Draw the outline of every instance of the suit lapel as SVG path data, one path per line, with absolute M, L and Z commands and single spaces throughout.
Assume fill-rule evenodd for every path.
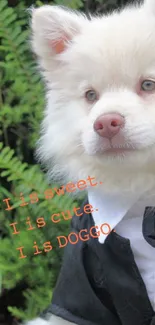
M 145 210 L 143 219 L 142 230 L 143 235 L 146 241 L 153 247 L 155 247 L 155 207 L 146 207 Z

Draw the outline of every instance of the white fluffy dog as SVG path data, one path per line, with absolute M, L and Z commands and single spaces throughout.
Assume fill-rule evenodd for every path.
M 155 171 L 155 0 L 146 0 L 140 5 L 130 5 L 120 11 L 116 11 L 108 15 L 92 17 L 89 21 L 85 15 L 62 7 L 46 5 L 40 8 L 32 10 L 32 30 L 33 34 L 32 41 L 33 50 L 38 56 L 39 64 L 47 86 L 47 102 L 44 119 L 42 125 L 42 133 L 39 143 L 38 153 L 43 162 L 47 163 L 49 169 L 50 177 L 57 177 L 65 182 L 70 181 L 75 182 L 81 179 L 86 179 L 88 175 L 94 176 L 97 180 L 101 182 L 100 191 L 115 193 L 122 191 L 127 194 L 150 190 L 155 193 L 155 185 L 154 181 Z M 70 323 L 55 316 L 51 316 L 49 323 L 56 325 Z M 45 320 L 37 319 L 28 324 L 39 325 L 47 324 Z

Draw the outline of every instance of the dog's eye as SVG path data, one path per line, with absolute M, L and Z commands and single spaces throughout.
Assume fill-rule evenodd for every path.
M 98 98 L 98 96 L 95 90 L 88 90 L 85 94 L 86 99 L 90 102 L 93 102 L 97 100 Z
M 142 82 L 141 87 L 143 91 L 154 91 L 155 89 L 155 81 L 151 80 L 146 80 Z

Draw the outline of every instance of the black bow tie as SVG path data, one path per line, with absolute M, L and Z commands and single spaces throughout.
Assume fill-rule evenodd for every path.
M 142 230 L 143 235 L 146 241 L 153 247 L 155 247 L 155 207 L 146 207 L 145 210 L 143 219 Z

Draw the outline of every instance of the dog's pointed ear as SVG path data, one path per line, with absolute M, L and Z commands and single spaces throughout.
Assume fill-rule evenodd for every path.
M 155 14 L 155 0 L 144 0 L 144 7 L 146 10 Z
M 87 20 L 84 15 L 78 13 L 70 10 L 64 7 L 58 6 L 54 6 L 46 5 L 36 9 L 32 9 L 32 18 L 31 22 L 32 34 L 32 47 L 34 51 L 43 61 L 51 59 L 61 53 L 65 51 L 67 47 L 76 35 L 80 33 L 83 25 Z

